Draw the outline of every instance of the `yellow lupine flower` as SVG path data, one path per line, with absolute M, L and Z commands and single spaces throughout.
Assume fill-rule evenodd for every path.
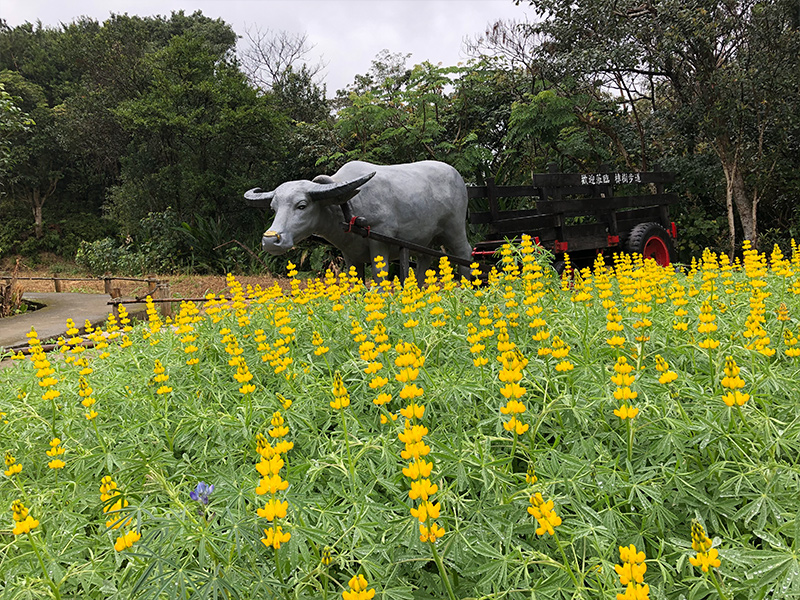
M 262 478 L 256 488 L 256 493 L 259 495 L 263 495 L 268 493 L 273 495 L 280 491 L 286 490 L 288 487 L 288 481 L 282 480 L 279 474 L 274 474 Z
M 24 505 L 21 500 L 15 500 L 12 504 L 12 516 L 15 524 L 12 533 L 15 535 L 20 535 L 24 533 L 27 533 L 39 526 L 39 521 L 35 519 L 30 515 L 28 510 Z
M 623 420 L 628 419 L 632 419 L 638 415 L 639 409 L 624 404 L 618 409 L 614 409 L 614 414 Z
M 273 497 L 265 504 L 264 508 L 257 509 L 257 514 L 261 517 L 265 518 L 270 521 L 272 521 L 276 518 L 285 518 L 288 510 L 288 502 L 279 500 L 279 499 Z
M 18 535 L 29 532 L 39 526 L 39 521 L 30 516 L 28 516 L 22 521 L 16 523 L 12 531 L 13 535 Z
M 360 574 L 351 578 L 348 584 L 351 590 L 342 591 L 343 600 L 371 600 L 375 595 L 375 590 L 368 587 L 368 581 Z
M 509 400 L 507 404 L 501 407 L 500 410 L 502 414 L 516 414 L 522 413 L 526 411 L 526 406 L 522 403 L 516 400 Z
M 7 477 L 11 477 L 18 474 L 22 471 L 22 465 L 19 463 L 17 463 L 15 457 L 8 450 L 5 455 L 5 464 L 7 468 L 4 473 Z
M 411 508 L 410 511 L 411 515 L 418 519 L 420 523 L 425 523 L 429 518 L 434 519 L 438 518 L 440 514 L 440 502 L 435 503 L 425 500 L 419 504 L 417 508 Z
M 538 481 L 538 477 L 535 474 L 535 468 L 533 464 L 530 464 L 527 470 L 526 475 L 526 481 L 529 485 L 533 485 Z
M 704 572 L 708 572 L 709 568 L 716 568 L 720 566 L 721 562 L 718 557 L 718 551 L 712 547 L 712 540 L 707 537 L 704 529 L 699 522 L 693 521 L 691 530 L 692 542 L 692 547 L 697 554 L 693 557 L 689 557 L 689 560 L 692 565 L 700 568 Z
M 649 586 L 643 583 L 643 578 L 647 568 L 645 561 L 645 553 L 637 550 L 634 544 L 627 547 L 623 546 L 619 547 L 620 558 L 621 564 L 614 567 L 616 572 L 620 578 L 620 583 L 626 587 L 625 593 L 617 594 L 617 600 L 649 600 Z
M 638 393 L 633 391 L 628 387 L 617 388 L 613 393 L 614 399 L 625 401 L 638 398 Z
M 444 528 L 440 526 L 434 521 L 429 527 L 420 523 L 420 541 L 435 543 L 439 539 L 444 536 L 445 532 Z
M 438 491 L 438 485 L 434 484 L 428 478 L 424 478 L 417 481 L 411 481 L 411 488 L 409 491 L 409 496 L 412 500 L 421 499 L 426 501 Z
M 117 539 L 115 543 L 114 548 L 118 553 L 130 547 L 141 538 L 141 534 L 135 531 L 130 531 L 125 534 Z
M 408 419 L 422 419 L 425 411 L 425 405 L 423 405 L 412 402 L 412 403 L 403 408 L 400 409 L 400 414 Z M 427 429 L 421 426 L 416 426 L 415 424 L 414 428 L 421 427 L 424 431 L 423 435 L 427 434 Z M 401 441 L 405 441 L 401 436 Z M 422 438 L 421 437 L 417 441 Z
M 281 544 L 288 542 L 292 535 L 288 532 L 282 532 L 282 526 L 278 525 L 264 530 L 265 538 L 260 539 L 267 548 L 271 547 L 276 550 L 280 548 Z
M 415 425 L 411 426 L 407 423 L 402 433 L 398 433 L 399 440 L 406 444 L 411 444 L 419 442 L 422 440 L 423 436 L 427 435 L 428 429 L 421 425 Z M 412 418 L 404 414 L 408 419 Z M 412 407 L 406 407 L 407 410 Z
M 420 397 L 424 394 L 424 390 L 415 384 L 407 385 L 406 383 L 399 393 L 400 398 L 404 400 L 412 400 L 416 398 Z
M 338 372 L 335 374 L 333 388 L 334 401 L 330 402 L 330 406 L 336 410 L 340 410 L 349 406 L 350 402 L 349 394 L 346 389 L 340 374 Z
M 415 480 L 421 477 L 425 478 L 429 477 L 432 471 L 433 464 L 421 458 L 416 458 L 413 463 L 409 463 L 408 467 L 402 469 L 402 473 L 410 479 Z
M 263 478 L 272 475 L 277 475 L 283 467 L 285 463 L 279 454 L 275 454 L 270 459 L 263 458 L 260 462 L 256 464 L 256 468 Z
M 541 536 L 547 534 L 554 535 L 554 528 L 560 525 L 562 521 L 560 517 L 553 511 L 554 505 L 553 500 L 545 501 L 540 493 L 538 492 L 529 497 L 529 501 L 531 505 L 527 508 L 527 512 L 535 517 L 539 525 L 536 530 L 536 534 Z

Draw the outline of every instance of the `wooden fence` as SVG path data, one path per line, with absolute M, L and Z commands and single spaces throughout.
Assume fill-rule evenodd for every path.
M 62 293 L 64 288 L 63 282 L 95 282 L 102 281 L 104 285 L 104 293 L 109 294 L 111 300 L 108 304 L 112 306 L 113 313 L 117 316 L 119 304 L 129 304 L 144 303 L 147 296 L 151 296 L 154 301 L 161 304 L 161 311 L 164 316 L 172 316 L 172 301 L 180 302 L 181 299 L 172 300 L 169 281 L 153 277 L 140 278 L 106 275 L 95 277 L 68 277 L 54 276 L 50 277 L 38 276 L 17 276 L 4 274 L 0 276 L 0 280 L 5 280 L 8 285 L 13 281 L 52 281 L 55 293 Z M 121 288 L 113 284 L 121 281 L 147 283 L 147 291 L 139 297 L 131 299 L 122 299 Z

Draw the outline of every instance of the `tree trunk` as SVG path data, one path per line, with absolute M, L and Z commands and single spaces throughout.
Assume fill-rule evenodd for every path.
M 40 239 L 43 235 L 43 222 L 42 211 L 45 201 L 55 192 L 58 181 L 58 177 L 53 177 L 50 181 L 46 192 L 42 194 L 39 187 L 35 187 L 32 189 L 29 197 L 32 208 L 34 220 L 34 228 L 35 238 Z
M 39 188 L 34 188 L 31 192 L 31 196 L 30 196 L 34 220 L 34 228 L 35 238 L 40 239 L 43 235 L 43 225 L 42 212 L 43 202 L 42 202 Z
M 728 209 L 728 218 L 732 244 L 732 249 L 735 248 L 735 233 L 733 219 L 734 206 L 742 224 L 744 238 L 750 241 L 754 248 L 757 247 L 757 225 L 756 204 L 748 198 L 740 160 L 740 148 L 732 150 L 730 140 L 726 137 L 721 137 L 716 140 L 715 148 L 720 159 L 726 180 L 726 205 Z

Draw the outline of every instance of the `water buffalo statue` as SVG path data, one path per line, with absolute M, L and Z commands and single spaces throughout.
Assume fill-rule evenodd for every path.
M 428 161 L 386 166 L 382 166 L 360 161 L 346 163 L 333 176 L 319 175 L 312 180 L 287 181 L 268 193 L 255 188 L 245 193 L 244 197 L 252 206 L 271 207 L 276 216 L 261 240 L 263 249 L 273 255 L 285 253 L 296 243 L 313 235 L 321 236 L 341 251 L 348 266 L 354 265 L 363 277 L 365 263 L 374 264 L 375 257 L 382 256 L 390 261 L 399 259 L 400 248 L 371 238 L 365 238 L 342 230 L 343 212 L 340 205 L 348 202 L 352 215 L 365 217 L 371 229 L 381 234 L 429 247 L 443 245 L 449 254 L 470 260 L 472 249 L 466 236 L 467 189 L 461 176 L 454 168 L 442 162 Z M 421 254 L 417 256 L 417 279 L 431 264 L 431 257 Z

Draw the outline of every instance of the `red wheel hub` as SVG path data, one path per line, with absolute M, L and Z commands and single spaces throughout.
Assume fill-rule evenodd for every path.
M 668 266 L 670 263 L 669 250 L 664 240 L 657 236 L 652 236 L 646 240 L 642 254 L 644 259 L 653 259 L 659 266 Z

